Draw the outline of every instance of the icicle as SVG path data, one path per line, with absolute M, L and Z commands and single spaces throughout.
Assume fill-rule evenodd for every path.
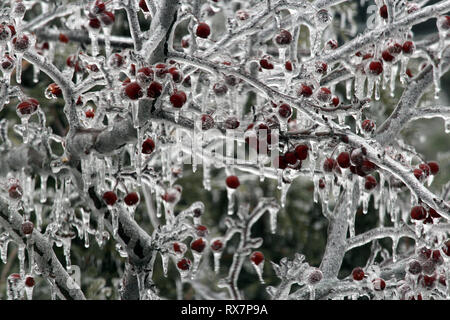
M 71 247 L 71 238 L 69 237 L 67 237 L 62 239 L 63 247 L 63 251 L 66 261 L 66 267 L 67 271 L 71 271 L 71 257 L 70 253 Z
M 399 238 L 397 236 L 393 236 L 395 237 L 392 237 L 392 254 L 393 262 L 395 263 L 398 259 L 397 249 L 399 241 Z
M 167 277 L 168 273 L 168 269 L 169 255 L 165 253 L 161 253 L 162 264 L 164 277 L 168 278 Z
M 227 187 L 227 191 L 228 205 L 228 215 L 232 215 L 234 212 L 234 207 L 235 201 L 234 194 L 236 190 L 237 189 L 234 189 Z
M 213 252 L 214 264 L 214 270 L 216 274 L 218 274 L 220 269 L 220 262 L 222 254 L 222 251 L 215 251 Z
M 20 272 L 20 276 L 23 277 L 24 277 L 25 273 L 25 248 L 27 248 L 23 245 L 19 245 L 18 250 L 19 268 Z
M 88 211 L 83 210 L 83 208 L 80 208 L 82 215 L 83 227 L 84 235 L 83 235 L 85 243 L 85 248 L 88 248 L 90 244 L 89 243 L 89 230 L 90 216 L 90 212 Z
M 315 290 L 314 286 L 310 285 L 308 285 L 308 287 L 310 294 L 310 300 L 315 300 Z
M 40 201 L 41 203 L 45 203 L 47 200 L 47 185 L 48 175 L 41 175 L 40 178 Z
M 91 41 L 91 44 L 92 56 L 95 57 L 99 54 L 98 40 L 98 36 L 97 32 L 89 30 L 89 37 Z
M 7 300 L 22 300 L 23 296 L 24 282 L 19 274 L 15 273 L 8 276 L 7 281 Z
M 208 160 L 206 159 L 204 159 L 203 164 L 203 186 L 207 191 L 211 191 L 211 175 L 210 164 Z
M 34 65 L 33 66 L 33 83 L 38 83 L 39 81 L 40 70 L 38 66 Z
M 289 188 L 291 185 L 291 183 L 284 183 L 282 180 L 281 191 L 281 195 L 280 199 L 281 207 L 284 208 L 286 203 L 286 199 Z
M 433 66 L 433 81 L 435 90 L 434 91 L 434 99 L 438 100 L 439 98 L 440 87 L 440 83 L 441 71 L 440 64 L 436 64 L 438 65 Z
M 143 134 L 142 129 L 138 125 L 137 130 L 137 138 L 138 136 L 137 148 L 136 152 L 137 152 L 135 165 L 137 178 L 137 185 L 138 187 L 142 186 L 142 154 Z
M 111 43 L 110 39 L 111 31 L 111 27 L 104 27 L 103 30 L 105 46 L 105 49 L 106 57 L 110 57 L 111 53 Z
M 407 75 L 406 74 L 406 68 L 409 61 L 409 57 L 403 55 L 400 60 L 400 65 L 401 63 L 400 70 L 400 81 L 402 84 L 406 84 Z
M 375 78 L 373 76 L 369 76 L 367 79 L 367 91 L 366 96 L 367 98 L 371 98 L 372 96 L 375 82 Z
M 390 85 L 390 96 L 393 97 L 395 96 L 395 90 L 396 80 L 396 76 L 398 71 L 398 67 L 396 64 L 391 67 Z
M 375 100 L 378 100 L 376 101 L 380 100 L 380 91 L 379 84 L 380 80 L 378 79 L 376 79 L 375 83 L 374 87 L 375 85 Z
M 8 245 L 10 241 L 11 241 L 9 237 L 9 233 L 5 232 L 1 234 L 0 235 L 0 253 L 2 261 L 5 265 L 7 262 L 7 257 Z
M 117 237 L 119 224 L 118 209 L 117 210 L 116 206 L 111 206 L 107 205 L 108 209 L 111 214 L 112 223 L 113 231 L 113 236 L 116 237 Z
M 346 96 L 347 100 L 350 100 L 352 96 L 352 85 L 353 81 L 352 79 L 348 79 L 347 81 L 346 79 L 345 89 L 346 87 Z
M 274 234 L 276 233 L 277 223 L 277 217 L 279 209 L 278 207 L 271 207 L 267 210 L 269 211 L 270 219 L 270 223 L 271 233 Z
M 21 83 L 22 67 L 23 53 L 17 52 L 15 53 L 16 57 L 16 81 L 18 84 L 22 84 Z
M 27 298 L 27 300 L 32 300 L 33 291 L 34 287 L 34 285 L 30 286 L 29 286 L 25 283 L 24 287 L 26 296 Z M 30 278 L 28 277 L 32 278 L 31 275 L 27 275 L 25 279 Z
M 251 263 L 255 270 L 258 276 L 259 280 L 261 284 L 265 284 L 265 282 L 262 276 L 263 273 L 264 261 L 261 261 L 258 265 L 251 261 Z
M 195 251 L 192 252 L 194 260 L 190 277 L 193 281 L 196 277 L 197 273 L 200 263 L 201 259 L 203 254 Z

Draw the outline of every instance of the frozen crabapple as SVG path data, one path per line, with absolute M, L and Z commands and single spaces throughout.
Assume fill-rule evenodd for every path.
M 186 271 L 190 269 L 191 265 L 191 261 L 185 257 L 177 262 L 177 267 L 181 270 Z
M 17 105 L 17 113 L 21 115 L 30 115 L 36 112 L 36 111 L 40 104 L 39 103 L 36 99 L 32 98 L 28 98 Z
M 204 38 L 207 39 L 211 32 L 210 28 L 208 24 L 204 22 L 200 22 L 202 23 L 199 23 L 196 29 L 196 35 L 201 38 Z
M 284 103 L 285 104 L 281 104 L 278 108 L 278 114 L 283 118 L 289 118 L 292 114 L 292 109 L 289 105 Z
M 431 161 L 427 163 L 430 169 L 431 176 L 432 175 L 436 175 L 439 171 L 439 165 L 438 163 L 434 161 Z
M 308 156 L 308 152 L 309 148 L 308 146 L 304 144 L 300 144 L 295 147 L 295 152 L 299 160 L 305 160 Z
M 218 240 L 213 241 L 210 246 L 212 250 L 217 252 L 218 251 L 224 250 L 223 249 L 224 245 L 222 241 L 218 239 Z
M 350 166 L 350 156 L 349 152 L 341 152 L 338 156 L 336 160 L 337 160 L 338 165 L 342 168 L 349 168 Z
M 143 97 L 143 91 L 141 86 L 136 82 L 131 82 L 125 87 L 124 92 L 125 96 L 132 100 L 137 100 L 142 97 Z
M 206 242 L 201 238 L 199 238 L 191 242 L 191 249 L 199 253 L 203 252 L 206 246 Z
M 322 102 L 329 102 L 331 98 L 331 93 L 330 89 L 329 89 L 325 87 L 322 87 L 318 90 L 317 95 L 317 99 Z
M 259 66 L 260 64 L 261 68 L 269 70 L 274 69 L 274 65 L 270 62 L 268 58 L 263 58 L 259 61 Z
M 113 191 L 108 191 L 104 193 L 102 197 L 106 204 L 110 206 L 113 206 L 116 202 L 118 198 L 117 197 L 116 193 Z
M 385 281 L 384 280 L 380 278 L 375 278 L 377 279 L 372 280 L 372 283 L 375 291 L 383 291 L 385 289 L 386 285 Z
M 228 88 L 225 83 L 221 82 L 220 82 L 213 84 L 213 92 L 218 96 L 223 96 L 227 93 L 228 89 Z
M 421 206 L 414 206 L 411 210 L 410 214 L 412 219 L 415 220 L 422 220 L 426 218 L 427 214 L 425 209 Z
M 297 95 L 300 96 L 309 97 L 313 94 L 313 90 L 311 86 L 304 84 L 302 84 L 297 92 Z
M 368 65 L 368 72 L 371 74 L 376 76 L 380 75 L 383 71 L 383 65 L 381 61 L 377 60 L 372 60 Z
M 285 64 L 285 69 L 290 72 L 293 70 L 293 66 L 291 61 L 286 61 Z
M 226 183 L 227 187 L 232 189 L 236 189 L 240 186 L 240 182 L 238 177 L 234 175 L 233 175 L 226 177 Z
M 126 205 L 131 206 L 136 205 L 139 201 L 139 197 L 137 193 L 135 192 L 130 192 L 125 196 L 124 201 Z
M 292 40 L 292 36 L 290 32 L 284 29 L 281 29 L 279 33 L 276 35 L 274 39 L 276 44 L 280 46 L 286 46 L 290 44 Z
M 139 6 L 143 12 L 149 12 L 149 10 L 146 3 L 146 0 L 140 0 L 139 2 Z
M 30 48 L 31 44 L 31 40 L 29 36 L 25 34 L 20 34 L 16 36 L 15 36 L 12 41 L 13 47 L 16 52 L 24 52 Z
M 208 234 L 208 228 L 206 226 L 202 225 L 198 225 L 197 227 L 196 225 L 196 233 L 198 237 L 206 237 Z
M 328 66 L 327 63 L 326 63 L 322 61 L 317 61 L 315 64 L 315 72 L 319 74 L 324 75 L 327 73 Z
M 259 251 L 256 251 L 251 254 L 250 259 L 255 265 L 257 265 L 261 264 L 264 260 L 265 259 L 263 253 Z
M 91 119 L 95 117 L 95 113 L 93 109 L 88 109 L 90 110 L 85 111 L 85 114 L 86 118 L 90 118 Z
M 317 268 L 314 268 L 313 270 L 308 273 L 307 282 L 310 285 L 314 285 L 321 281 L 323 278 L 323 274 L 321 270 Z
M 374 121 L 370 120 L 371 119 L 367 119 L 362 122 L 361 127 L 363 130 L 364 131 L 369 133 L 374 131 L 375 129 L 375 125 Z
M 144 154 L 150 154 L 154 151 L 155 147 L 155 143 L 152 138 L 147 138 L 142 144 L 142 151 L 140 151 Z
M 214 119 L 209 115 L 208 114 L 204 114 L 202 115 L 201 116 L 201 126 L 202 130 L 206 131 L 207 130 L 212 129 L 215 125 Z
M 187 97 L 184 91 L 175 91 L 170 97 L 170 102 L 174 108 L 181 108 L 185 103 L 187 99 Z
M 336 165 L 336 161 L 332 158 L 326 158 L 323 163 L 323 168 L 324 172 L 328 172 L 326 173 L 332 172 Z
M 9 27 L 5 24 L 0 24 L 0 43 L 9 41 L 12 35 L 12 33 Z
M 238 128 L 240 126 L 240 122 L 239 121 L 236 117 L 230 117 L 225 120 L 225 128 L 230 130 Z
M 377 187 L 377 183 L 376 179 L 372 176 L 366 176 L 365 179 L 365 183 L 364 185 L 366 190 L 372 190 Z
M 5 54 L 1 60 L 0 61 L 0 67 L 3 73 L 11 73 L 15 66 L 15 59 L 9 55 Z
M 21 186 L 17 183 L 14 183 L 9 187 L 8 192 L 10 198 L 13 199 L 18 200 L 16 199 L 21 199 L 23 194 L 23 190 Z
M 379 12 L 380 16 L 384 19 L 387 19 L 388 18 L 388 14 L 387 5 L 384 5 L 380 7 Z
M 154 78 L 154 72 L 151 68 L 147 67 L 143 67 L 139 69 L 138 68 L 136 78 L 138 82 L 145 86 L 149 85 L 153 80 Z
M 413 42 L 408 40 L 409 41 L 405 41 L 402 46 L 403 54 L 408 55 L 412 55 L 415 49 L 415 46 Z
M 362 268 L 361 267 L 357 267 L 352 270 L 352 278 L 357 281 L 360 281 L 364 279 L 365 274 Z
M 161 83 L 160 83 L 156 81 L 152 81 L 147 89 L 147 96 L 151 98 L 158 98 L 161 94 L 163 88 L 162 87 Z
M 28 276 L 25 278 L 25 282 L 24 283 L 26 287 L 30 287 L 29 288 L 34 286 L 35 285 L 35 281 L 33 277 L 32 276 Z

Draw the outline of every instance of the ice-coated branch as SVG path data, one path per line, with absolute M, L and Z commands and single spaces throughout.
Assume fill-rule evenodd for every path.
M 61 264 L 53 251 L 51 241 L 35 229 L 29 238 L 24 235 L 22 228 L 23 218 L 18 212 L 10 210 L 7 203 L 2 199 L 0 199 L 0 223 L 5 230 L 7 230 L 17 243 L 22 246 L 26 246 L 26 243 L 30 243 L 34 250 L 34 258 L 39 268 L 39 272 L 53 284 L 58 294 L 61 299 L 70 300 L 85 300 L 85 297 L 79 286 L 69 275 Z

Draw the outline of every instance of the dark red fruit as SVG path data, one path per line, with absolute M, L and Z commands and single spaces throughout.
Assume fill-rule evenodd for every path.
M 184 104 L 186 102 L 187 98 L 186 94 L 182 91 L 175 91 L 170 97 L 170 101 L 173 107 L 177 108 L 181 108 Z
M 33 287 L 35 285 L 35 281 L 33 277 L 29 276 L 27 278 L 26 276 L 25 282 L 25 286 L 29 287 Z
M 307 145 L 302 144 L 297 146 L 296 145 L 295 152 L 296 154 L 298 159 L 300 160 L 304 160 L 306 159 L 308 155 L 308 151 L 309 149 Z
M 225 122 L 225 128 L 228 129 L 234 129 L 238 128 L 240 124 L 239 120 L 235 117 L 229 117 Z
M 93 29 L 99 29 L 101 27 L 101 23 L 99 19 L 95 18 L 91 18 L 93 19 L 90 19 L 88 25 Z
M 319 179 L 319 187 L 320 189 L 324 189 L 325 187 L 325 183 L 323 179 Z
M 411 41 L 407 41 L 405 42 L 404 42 L 402 47 L 403 53 L 407 55 L 411 55 L 414 51 L 415 50 L 415 46 L 413 42 Z
M 390 52 L 388 49 L 387 49 L 382 52 L 382 57 L 384 61 L 388 62 L 392 62 L 395 58 Z
M 62 91 L 59 86 L 55 83 L 53 83 L 48 86 L 48 90 L 55 96 L 59 97 L 62 96 Z
M 138 203 L 139 201 L 139 197 L 137 193 L 135 192 L 130 192 L 132 193 L 128 193 L 124 199 L 125 204 L 129 206 L 132 206 Z
M 181 246 L 180 247 L 179 243 L 175 242 L 173 244 L 173 248 L 174 252 L 178 253 L 182 253 Z
M 376 179 L 372 176 L 366 176 L 365 181 L 365 188 L 366 190 L 370 190 L 374 189 L 377 185 L 377 183 Z
M 188 259 L 185 258 L 178 261 L 177 266 L 180 270 L 186 271 L 190 269 L 191 263 L 192 262 Z
M 416 206 L 411 209 L 411 218 L 414 220 L 422 220 L 426 218 L 427 214 L 425 209 L 421 206 Z
M 430 217 L 435 218 L 441 218 L 441 216 L 437 211 L 432 208 L 429 208 L 428 212 L 429 212 Z
M 371 61 L 369 64 L 369 70 L 371 74 L 376 75 L 380 75 L 383 71 L 383 66 L 381 61 Z
M 103 200 L 104 200 L 106 204 L 111 206 L 115 204 L 117 200 L 117 195 L 112 191 L 108 191 L 103 194 Z
M 339 105 L 340 101 L 339 97 L 335 96 L 332 98 L 332 104 L 336 107 Z
M 69 37 L 66 35 L 61 33 L 59 36 L 59 41 L 63 43 L 68 43 L 69 41 Z
M 283 118 L 288 118 L 292 115 L 292 111 L 291 107 L 287 104 L 281 104 L 278 109 L 278 114 Z
M 349 168 L 350 166 L 350 154 L 347 152 L 341 152 L 338 156 L 337 158 L 337 162 L 341 168 Z
M 232 189 L 236 189 L 240 186 L 240 182 L 238 177 L 234 175 L 230 176 L 229 175 L 226 179 L 226 183 L 227 187 Z
M 223 248 L 223 242 L 220 240 L 215 240 L 211 245 L 211 249 L 214 251 L 221 251 Z
M 439 166 L 437 162 L 433 161 L 427 163 L 430 169 L 430 173 L 433 175 L 436 175 L 439 171 Z
M 162 86 L 159 82 L 153 81 L 150 85 L 147 90 L 147 96 L 151 98 L 156 98 L 160 96 L 162 91 Z
M 419 180 L 423 180 L 422 179 L 424 176 L 424 174 L 422 170 L 420 169 L 414 169 L 413 172 L 414 176 Z
M 361 267 L 357 267 L 353 269 L 352 274 L 353 279 L 357 281 L 360 281 L 364 279 L 365 274 L 362 268 Z
M 379 278 L 372 280 L 373 287 L 374 285 L 374 290 L 379 291 L 381 291 L 385 289 L 386 284 L 384 280 L 380 278 Z
M 198 225 L 196 228 L 196 230 L 197 236 L 202 237 L 206 237 L 208 234 L 208 230 L 206 226 L 202 225 Z
M 361 125 L 362 129 L 366 132 L 371 132 L 373 131 L 375 127 L 375 123 L 371 120 L 369 119 L 367 119 L 363 121 Z
M 126 86 L 124 91 L 126 96 L 130 99 L 132 100 L 136 100 L 142 97 L 143 96 L 143 92 L 141 86 L 136 82 L 131 82 Z
M 365 175 L 369 174 L 375 170 L 376 169 L 376 165 L 372 162 L 368 160 L 363 160 L 362 165 L 361 163 L 360 169 Z
M 89 111 L 88 109 L 85 113 L 86 118 L 94 118 L 95 114 L 93 110 L 91 108 Z
M 22 223 L 22 230 L 23 234 L 28 235 L 32 233 L 34 228 L 34 224 L 30 221 L 26 221 Z
M 191 249 L 199 253 L 201 253 L 204 249 L 206 245 L 206 242 L 201 238 L 194 240 L 191 244 Z
M 214 127 L 215 123 L 213 118 L 209 115 L 208 114 L 205 114 L 201 115 L 201 122 L 202 130 L 208 130 Z
M 336 165 L 336 161 L 335 160 L 331 158 L 326 158 L 323 164 L 323 170 L 326 172 L 332 172 Z
M 228 88 L 225 83 L 221 82 L 220 82 L 213 84 L 213 90 L 215 94 L 215 95 L 219 96 L 223 96 L 227 93 L 228 89 Z
M 103 23 L 104 25 L 108 26 L 114 23 L 115 21 L 115 17 L 114 13 L 109 11 L 105 11 L 100 17 L 100 19 Z
M 317 99 L 323 102 L 328 102 L 331 98 L 331 92 L 328 88 L 324 87 L 321 87 L 317 93 Z
M 36 111 L 39 106 L 39 102 L 36 99 L 31 98 L 24 100 L 24 101 L 17 105 L 17 109 L 20 114 L 24 115 L 28 115 L 32 114 Z
M 281 29 L 279 33 L 279 34 L 276 35 L 275 40 L 276 44 L 281 45 L 281 46 L 288 45 L 290 44 L 292 40 L 292 36 L 290 32 L 284 29 Z
M 313 91 L 311 87 L 307 85 L 304 84 L 303 83 L 298 91 L 298 95 L 301 96 L 299 95 L 306 97 L 310 97 L 312 95 Z
M 260 60 L 259 63 L 261 67 L 261 68 L 266 69 L 274 69 L 274 65 L 271 63 L 270 63 L 268 59 L 264 58 Z
M 387 7 L 386 5 L 382 5 L 384 6 L 380 7 L 379 12 L 380 16 L 384 19 L 387 19 L 388 17 L 388 12 Z
M 419 261 L 416 260 L 412 260 L 409 264 L 408 269 L 409 273 L 410 273 L 414 275 L 420 274 L 422 270 L 422 267 Z
M 296 164 L 298 160 L 296 155 L 295 152 L 286 152 L 284 156 L 284 160 L 289 164 L 292 165 Z
M 15 36 L 12 41 L 14 49 L 15 50 L 21 52 L 25 51 L 26 50 L 30 47 L 30 41 L 28 36 L 24 34 L 20 35 Z
M 286 61 L 285 64 L 285 69 L 288 71 L 292 71 L 293 69 L 293 67 L 291 61 Z
M 264 257 L 263 253 L 259 251 L 256 251 L 252 253 L 250 257 L 251 261 L 255 264 L 258 265 L 264 261 Z
M 149 10 L 145 1 L 146 0 L 140 0 L 139 5 L 139 7 L 143 10 L 141 11 L 148 12 L 149 12 Z
M 317 61 L 315 65 L 315 69 L 316 73 L 322 74 L 323 75 L 327 73 L 327 65 L 326 63 L 321 61 Z
M 209 25 L 203 22 L 201 23 L 199 23 L 196 30 L 196 35 L 199 37 L 204 38 L 208 38 L 208 35 L 209 37 L 211 31 Z
M 150 154 L 154 151 L 155 147 L 155 143 L 152 139 L 148 138 L 143 142 L 142 147 L 142 153 L 145 154 Z

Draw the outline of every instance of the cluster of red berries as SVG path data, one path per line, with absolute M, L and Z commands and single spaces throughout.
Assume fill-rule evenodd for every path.
M 102 24 L 105 26 L 109 26 L 113 24 L 115 20 L 115 16 L 113 12 L 109 11 L 106 10 L 106 4 L 104 1 L 100 0 L 96 0 L 93 5 L 88 15 L 89 21 L 88 26 L 92 29 L 96 30 L 101 28 Z
M 413 173 L 418 180 L 421 181 L 425 180 L 429 175 L 436 175 L 439 171 L 439 166 L 437 162 L 433 161 L 431 161 L 431 162 L 419 164 L 418 168 L 414 168 Z
M 423 206 L 419 205 L 412 207 L 412 208 L 410 212 L 411 219 L 416 220 L 423 220 L 423 223 L 427 224 L 428 223 L 433 223 L 433 219 L 437 219 L 441 217 L 439 213 L 435 210 L 433 208 L 429 208 L 427 211 Z
M 112 206 L 117 202 L 118 198 L 115 192 L 113 191 L 108 191 L 104 193 L 102 197 L 106 204 L 110 206 Z M 136 205 L 139 201 L 139 195 L 135 192 L 130 192 L 124 197 L 124 201 L 126 205 L 131 206 Z
M 289 167 L 293 169 L 300 169 L 302 165 L 302 161 L 306 159 L 308 155 L 308 150 L 309 150 L 308 146 L 304 144 L 301 144 L 296 146 L 293 150 L 288 151 L 284 154 L 279 156 L 275 161 L 274 165 L 275 167 L 283 170 Z

